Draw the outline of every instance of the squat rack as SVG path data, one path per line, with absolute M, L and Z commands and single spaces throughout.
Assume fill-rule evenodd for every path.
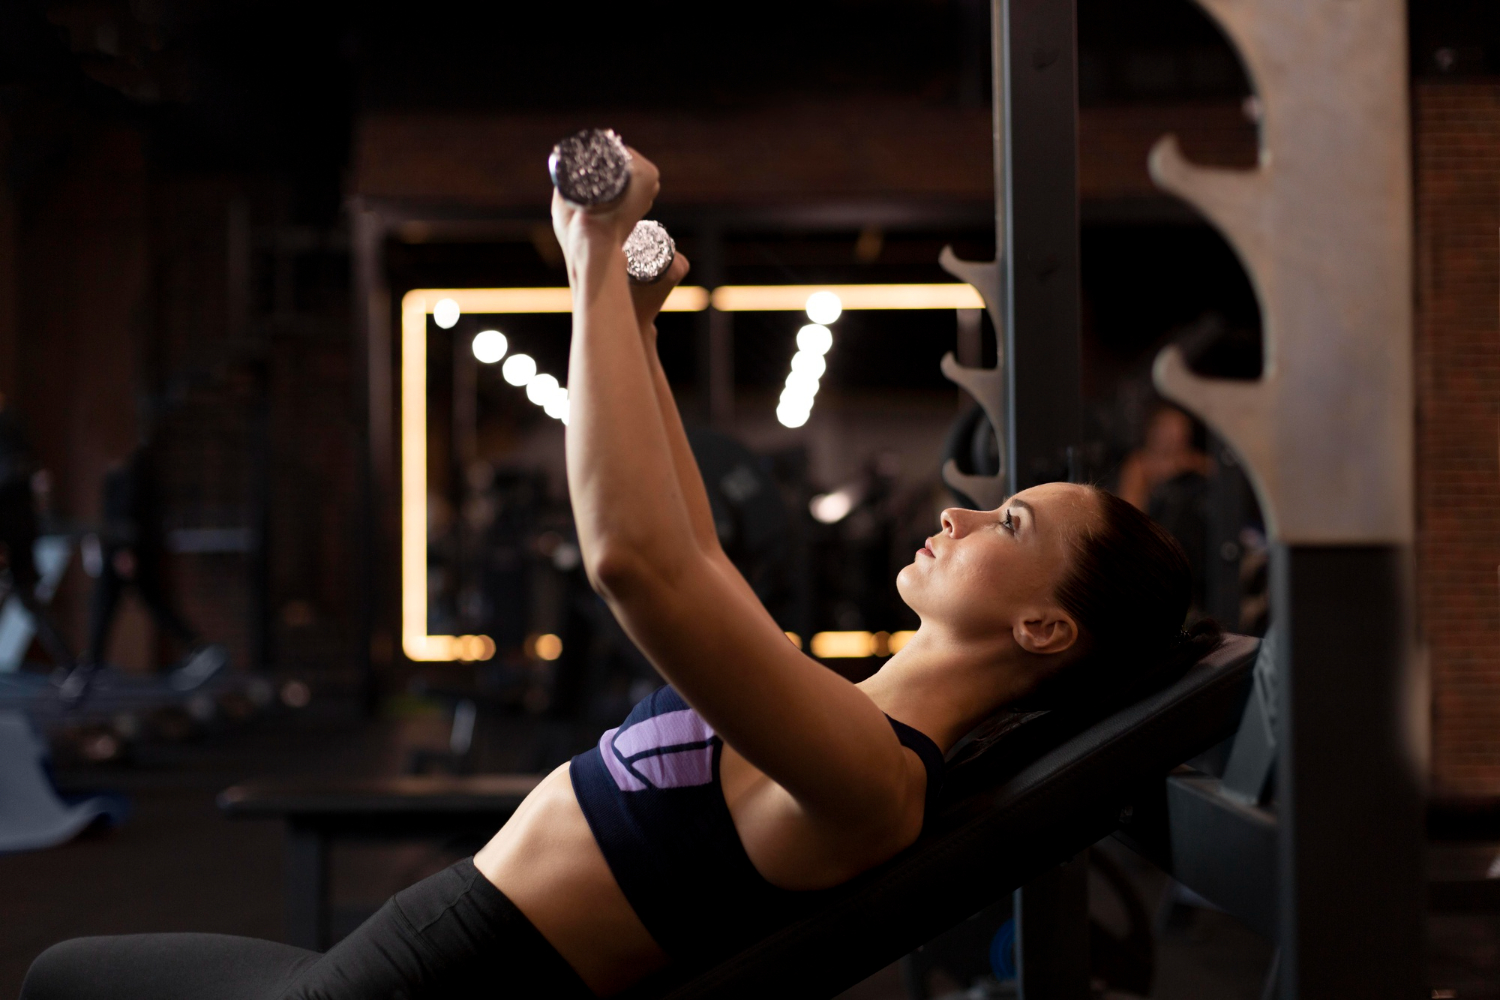
M 1272 643 L 1267 643 L 1236 748 L 1241 782 L 1169 780 L 1163 838 L 1136 843 L 1191 887 L 1274 937 L 1279 949 L 1273 991 L 1285 1000 L 1317 996 L 1415 997 L 1423 986 L 1424 681 L 1413 648 L 1410 554 L 1413 532 L 1411 201 L 1405 10 L 1401 0 L 1198 0 L 1240 52 L 1262 107 L 1259 165 L 1243 172 L 1189 164 L 1170 135 L 1151 152 L 1152 178 L 1207 217 L 1234 247 L 1258 294 L 1264 323 L 1265 372 L 1253 383 L 1205 378 L 1191 371 L 1175 346 L 1158 357 L 1154 378 L 1160 391 L 1199 417 L 1237 453 L 1266 517 L 1271 550 Z M 1001 475 L 981 478 L 945 468 L 948 483 L 985 504 L 1037 483 L 1075 477 L 1081 434 L 1078 250 L 1076 0 L 991 0 L 997 246 L 995 262 L 964 263 L 945 250 L 943 266 L 981 291 L 999 339 L 996 369 L 965 368 L 948 356 L 943 371 L 975 397 L 1000 433 Z M 1026 1000 L 1088 997 L 1086 871 L 1077 859 L 1016 892 L 1018 980 Z M 1246 786 L 1244 774 L 1264 774 L 1274 756 L 1276 800 L 1266 803 L 1264 779 Z

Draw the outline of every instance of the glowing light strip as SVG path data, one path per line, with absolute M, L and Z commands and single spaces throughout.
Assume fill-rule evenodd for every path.
M 448 653 L 448 644 L 434 640 L 454 637 L 431 637 L 427 635 L 428 544 L 427 533 L 426 322 L 431 303 L 442 296 L 428 297 L 416 290 L 403 297 L 401 331 L 401 433 L 401 610 L 403 651 L 411 660 L 441 659 L 438 647 Z
M 403 651 L 412 661 L 487 660 L 495 654 L 495 643 L 490 636 L 427 635 L 427 382 L 426 319 L 437 301 L 451 297 L 465 314 L 523 314 L 571 312 L 571 293 L 567 287 L 535 287 L 531 288 L 479 288 L 415 289 L 405 294 L 401 302 L 400 427 L 401 634 Z M 712 306 L 722 311 L 802 311 L 810 294 L 825 290 L 838 294 L 845 310 L 983 309 L 983 299 L 967 284 L 850 285 L 720 286 L 711 294 L 701 286 L 678 286 L 668 297 L 662 311 L 697 312 Z M 907 634 L 898 632 L 884 640 L 869 638 L 858 648 L 875 649 L 884 641 L 893 653 Z M 843 633 L 820 633 L 811 638 L 815 656 L 881 655 L 885 653 L 817 653 L 818 638 Z M 877 638 L 886 633 L 856 633 Z
M 896 653 L 915 635 L 915 631 L 880 632 L 854 631 L 831 631 L 815 633 L 811 638 L 810 649 L 814 656 L 825 659 L 838 658 L 884 657 Z
M 831 291 L 840 298 L 844 310 L 896 310 L 981 309 L 985 306 L 980 295 L 970 284 L 953 283 L 949 284 L 872 284 L 838 285 L 726 286 L 715 288 L 711 298 L 713 308 L 722 311 L 802 311 L 809 297 L 815 291 Z
M 512 287 L 507 288 L 428 289 L 414 290 L 406 298 L 420 294 L 426 301 L 426 312 L 430 313 L 432 304 L 444 298 L 454 299 L 463 314 L 516 314 L 567 313 L 572 311 L 571 293 L 568 287 Z M 705 310 L 709 304 L 709 291 L 701 286 L 679 286 L 670 293 L 662 309 L 667 312 L 692 312 Z

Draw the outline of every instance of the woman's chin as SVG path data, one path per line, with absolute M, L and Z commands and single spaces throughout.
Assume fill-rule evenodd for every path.
M 915 609 L 912 602 L 915 595 L 917 578 L 915 563 L 908 565 L 899 571 L 895 581 L 898 594 L 906 605 Z

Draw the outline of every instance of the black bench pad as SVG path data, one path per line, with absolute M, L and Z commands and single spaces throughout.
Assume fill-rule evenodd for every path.
M 997 786 L 942 802 L 918 843 L 888 863 L 840 888 L 815 912 L 708 970 L 670 970 L 627 991 L 628 1000 L 720 1000 L 834 996 L 1003 896 L 1111 833 L 1136 795 L 1177 766 L 1234 734 L 1251 684 L 1257 639 L 1229 635 L 1224 643 L 1176 683 L 1096 723 L 1049 750 Z

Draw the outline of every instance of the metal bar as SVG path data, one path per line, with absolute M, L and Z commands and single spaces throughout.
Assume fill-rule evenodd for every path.
M 996 258 L 999 274 L 998 351 L 1005 395 L 1004 462 L 1009 491 L 1070 477 L 1069 460 L 1081 433 L 1078 247 L 1076 32 L 1076 0 L 994 0 L 992 7 L 996 165 Z M 1089 996 L 1087 865 L 1085 854 L 1015 892 L 1019 992 L 1023 1000 L 1082 1000 Z
M 1277 774 L 1280 904 L 1280 996 L 1287 999 L 1337 996 L 1376 1000 L 1418 997 L 1424 980 L 1422 756 L 1415 746 L 1414 694 L 1405 551 L 1391 545 L 1305 546 L 1278 544 L 1272 551 L 1273 612 L 1287 645 L 1278 686 L 1281 754 Z
M 356 201 L 351 206 L 353 238 L 353 345 L 358 392 L 355 426 L 361 428 L 365 448 L 361 468 L 360 547 L 358 573 L 358 624 L 352 654 L 366 710 L 373 712 L 378 695 L 377 669 L 394 653 L 395 642 L 387 620 L 387 610 L 395 606 L 396 577 L 387 571 L 386 553 L 393 551 L 394 526 L 389 523 L 384 498 L 394 495 L 394 429 L 390 295 L 383 275 L 386 223 L 379 213 Z
M 1228 629 L 1235 630 L 1241 628 L 1240 613 L 1241 587 L 1240 572 L 1242 552 L 1240 534 L 1245 522 L 1245 500 L 1247 490 L 1243 473 L 1231 448 L 1215 434 L 1209 434 L 1209 452 L 1216 464 L 1208 485 L 1209 495 L 1205 557 L 1205 611 Z
M 733 423 L 735 403 L 733 313 L 721 311 L 711 307 L 708 311 L 708 409 L 712 426 L 728 430 Z
M 699 314 L 695 338 L 697 405 L 697 416 L 704 424 L 716 424 L 727 407 L 732 415 L 732 399 L 726 400 L 724 384 L 727 376 L 729 394 L 733 392 L 732 341 L 732 328 L 728 326 L 729 318 L 711 307 Z M 724 283 L 723 262 L 723 230 L 714 218 L 705 219 L 698 231 L 692 262 L 695 275 L 710 292 Z
M 1008 280 L 1005 358 L 1009 400 L 1009 482 L 1014 490 L 1069 477 L 1069 450 L 1078 446 L 1081 433 L 1081 351 L 1079 329 L 1079 252 L 1077 164 L 1076 0 L 996 0 L 997 126 L 1009 125 L 999 179 L 1008 195 L 997 202 L 1008 218 L 997 218 L 997 230 L 1009 244 L 996 252 Z
M 1171 874 L 1189 888 L 1225 909 L 1268 938 L 1274 939 L 1276 932 L 1276 896 L 1274 887 L 1276 863 L 1277 827 L 1275 816 L 1256 807 L 1237 802 L 1223 795 L 1216 779 L 1197 776 L 1173 776 L 1166 784 L 1171 843 Z
M 286 826 L 285 899 L 285 933 L 288 944 L 321 952 L 329 946 L 328 935 L 328 844 L 324 833 L 315 826 L 302 824 L 289 817 Z
M 1090 985 L 1087 856 L 1085 852 L 1016 890 L 1014 896 L 1018 996 L 1023 1000 L 1088 1000 L 1091 994 Z

